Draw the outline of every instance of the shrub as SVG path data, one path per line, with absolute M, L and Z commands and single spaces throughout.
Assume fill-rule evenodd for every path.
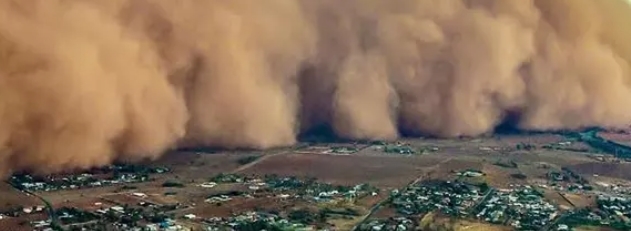
M 251 163 L 255 161 L 261 157 L 260 155 L 256 155 L 254 156 L 248 156 L 240 158 L 237 161 L 237 163 L 241 165 L 245 165 Z
M 519 173 L 517 173 L 509 175 L 513 178 L 522 180 L 527 179 L 527 176 L 523 174 Z
M 181 188 L 185 187 L 184 184 L 178 182 L 172 181 L 165 181 L 162 185 L 162 187 L 176 187 Z

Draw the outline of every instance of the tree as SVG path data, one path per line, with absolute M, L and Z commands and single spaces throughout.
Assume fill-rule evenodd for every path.
M 522 180 L 527 179 L 527 176 L 523 174 L 519 173 L 517 173 L 509 175 L 513 178 Z
M 289 213 L 288 218 L 291 220 L 299 222 L 303 224 L 309 224 L 314 223 L 314 219 L 315 220 L 311 213 L 307 210 L 303 209 L 299 210 L 296 210 Z
M 172 181 L 166 180 L 168 181 L 165 181 L 162 185 L 162 187 L 176 187 L 181 188 L 185 187 L 184 184 L 178 182 Z
M 322 209 L 324 210 L 320 210 L 316 218 L 318 223 L 324 223 L 326 222 L 328 217 L 328 213 L 327 210 L 329 209 Z
M 113 210 L 110 209 L 109 211 L 108 209 L 105 215 L 105 218 L 109 221 L 117 221 L 118 219 L 118 217 Z
M 490 189 L 489 185 L 485 182 L 484 182 L 479 185 L 481 192 L 486 192 Z
M 255 161 L 261 157 L 260 155 L 255 155 L 253 156 L 248 156 L 240 158 L 237 161 L 237 163 L 241 165 L 245 165 L 251 163 Z

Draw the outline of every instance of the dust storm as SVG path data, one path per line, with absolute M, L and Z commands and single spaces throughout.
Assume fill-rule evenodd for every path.
M 262 149 L 293 144 L 299 135 L 316 127 L 330 126 L 337 136 L 350 139 L 395 139 L 402 134 L 426 135 L 440 137 L 476 136 L 490 132 L 509 117 L 514 118 L 514 126 L 527 130 L 575 129 L 589 126 L 620 127 L 631 124 L 631 7 L 623 0 L 273 0 L 264 1 L 243 0 L 0 0 L 0 172 L 27 170 L 44 173 L 104 165 L 116 160 L 132 161 L 158 158 L 162 152 L 178 147 L 197 146 Z

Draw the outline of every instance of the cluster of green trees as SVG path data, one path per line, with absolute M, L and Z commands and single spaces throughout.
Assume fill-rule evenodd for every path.
M 162 185 L 162 187 L 166 187 L 171 188 L 175 187 L 177 188 L 181 188 L 185 187 L 185 185 L 179 182 L 171 180 L 169 180 L 165 181 Z
M 520 143 L 516 145 L 516 149 L 519 150 L 526 150 L 528 151 L 536 149 L 536 146 L 532 144 L 526 143 Z
M 224 173 L 220 173 L 210 179 L 211 182 L 222 183 L 232 183 L 243 182 L 247 181 L 252 178 L 245 176 L 240 175 L 236 174 Z
M 287 216 L 288 219 L 294 222 L 300 223 L 303 224 L 313 224 L 318 220 L 317 214 L 313 213 L 310 211 L 306 209 L 298 209 L 300 210 L 295 210 L 290 212 Z
M 527 176 L 521 173 L 515 173 L 510 175 L 511 177 L 516 179 L 523 180 L 527 179 Z
M 166 167 L 155 167 L 144 165 L 122 164 L 118 164 L 120 165 L 116 165 L 110 166 L 111 171 L 114 173 L 123 173 L 144 174 L 156 174 L 168 172 L 170 171 L 170 169 Z
M 270 188 L 281 189 L 297 189 L 306 187 L 311 184 L 315 183 L 315 179 L 310 181 L 303 181 L 299 179 L 296 177 L 286 177 L 282 178 L 275 175 L 267 175 L 263 178 L 266 183 Z
M 562 169 L 563 173 L 564 172 L 568 175 L 573 179 L 574 179 L 576 183 L 585 185 L 590 183 L 589 182 L 587 179 L 571 170 L 571 169 L 564 167 Z
M 245 231 L 259 231 L 263 230 L 270 231 L 286 231 L 286 229 L 284 229 L 277 225 L 273 224 L 270 223 L 263 220 L 257 220 L 257 221 L 241 223 L 236 226 L 234 230 Z
M 237 161 L 238 164 L 241 165 L 245 165 L 251 163 L 255 161 L 261 157 L 260 155 L 254 155 L 252 156 L 248 156 L 239 158 Z
M 227 196 L 231 197 L 238 196 L 245 194 L 244 192 L 240 191 L 232 190 L 232 191 L 216 193 L 214 193 L 208 196 L 208 198 L 216 197 Z
M 515 162 L 511 160 L 512 161 L 508 161 L 498 160 L 498 161 L 494 163 L 494 165 L 506 168 L 517 168 L 518 166 L 519 165 Z
M 168 214 L 165 212 L 171 211 L 177 209 L 177 205 L 168 205 L 155 207 L 145 208 L 137 207 L 139 208 L 132 207 L 126 204 L 122 207 L 124 212 L 120 214 L 110 209 L 103 215 L 102 220 L 111 223 L 119 223 L 128 225 L 132 227 L 136 227 L 140 221 L 146 221 L 152 223 L 161 223 L 167 220 L 173 218 L 173 214 Z
M 324 208 L 319 211 L 319 213 L 318 218 L 319 216 L 322 221 L 322 219 L 326 220 L 328 218 L 332 216 L 341 216 L 345 218 L 350 218 L 355 217 L 360 215 L 359 211 L 356 210 L 351 208 L 344 208 L 336 209 L 328 208 Z
M 625 222 L 621 219 L 615 219 L 611 221 L 606 214 L 602 214 L 602 212 L 594 212 L 601 218 L 597 219 L 590 218 L 590 214 L 594 213 L 592 208 L 583 208 L 573 212 L 557 222 L 558 223 L 565 224 L 572 228 L 576 227 L 580 227 L 589 226 L 598 227 L 606 226 L 615 230 L 631 230 L 631 223 Z
M 409 146 L 399 146 L 389 145 L 384 147 L 384 151 L 387 153 L 406 154 L 415 154 L 418 152 Z
M 617 143 L 603 138 L 598 135 L 599 129 L 590 129 L 584 132 L 568 132 L 562 133 L 565 135 L 583 142 L 587 144 L 594 149 L 606 153 L 622 158 L 631 158 L 631 147 L 623 145 Z
M 358 151 L 358 149 L 354 147 L 332 147 L 331 150 L 334 153 L 353 153 Z

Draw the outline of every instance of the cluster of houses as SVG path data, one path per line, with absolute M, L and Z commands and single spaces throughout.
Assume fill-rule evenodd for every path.
M 364 223 L 358 226 L 357 230 L 360 231 L 401 231 L 414 230 L 417 225 L 412 219 L 405 217 L 391 217 L 393 218 L 385 219 L 371 220 Z
M 561 172 L 552 171 L 547 174 L 547 183 L 541 186 L 545 188 L 551 188 L 557 191 L 566 191 L 574 193 L 582 193 L 594 190 L 594 188 L 587 179 L 575 173 L 569 169 L 563 168 Z
M 238 214 L 227 218 L 219 217 L 204 219 L 205 226 L 207 231 L 225 231 L 248 230 L 287 230 L 304 231 L 317 230 L 314 226 L 304 224 L 297 222 L 291 221 L 278 215 L 261 212 L 246 212 L 248 213 Z
M 522 186 L 516 185 L 510 189 L 497 189 L 481 187 L 465 183 L 444 181 L 415 184 L 410 186 L 405 190 L 393 194 L 392 204 L 398 215 L 390 219 L 372 220 L 363 224 L 361 230 L 381 231 L 386 230 L 412 230 L 414 223 L 412 217 L 417 217 L 430 212 L 437 211 L 443 214 L 461 218 L 471 218 L 501 225 L 510 225 L 521 230 L 538 230 L 552 224 L 553 220 L 559 216 L 559 211 L 554 205 L 544 200 L 542 195 L 529 186 Z
M 631 198 L 619 196 L 601 194 L 597 196 L 596 202 L 597 206 L 585 208 L 569 211 L 561 215 L 561 219 L 557 222 L 556 229 L 558 231 L 570 231 L 577 227 L 586 226 L 604 226 L 613 228 L 615 230 L 631 230 Z
M 326 202 L 342 200 L 351 200 L 366 196 L 378 196 L 379 189 L 367 184 L 360 184 L 353 186 L 342 186 L 319 182 L 314 179 L 303 180 L 296 177 L 280 177 L 272 175 L 263 178 L 249 177 L 233 174 L 221 174 L 212 178 L 210 182 L 203 183 L 199 185 L 200 187 L 211 188 L 221 184 L 241 184 L 246 185 L 250 192 L 245 193 L 213 195 L 206 200 L 206 202 L 213 203 L 230 201 L 235 196 L 256 197 L 261 195 L 268 196 L 271 194 L 282 199 L 293 198 L 298 198 L 318 202 Z
M 336 185 L 320 182 L 314 179 L 302 179 L 295 177 L 282 177 L 270 175 L 259 178 L 234 174 L 221 174 L 212 178 L 210 182 L 203 183 L 198 186 L 211 188 L 223 184 L 237 184 L 245 186 L 246 191 L 231 191 L 218 194 L 213 194 L 206 199 L 207 203 L 219 204 L 230 201 L 237 198 L 244 198 L 275 197 L 281 199 L 288 199 L 301 200 L 311 203 L 325 203 L 345 200 L 351 202 L 355 199 L 370 196 L 377 196 L 379 192 L 377 188 L 367 184 L 360 184 L 352 186 L 344 186 Z M 315 230 L 311 223 L 288 218 L 275 214 L 258 211 L 239 214 L 229 217 L 224 218 L 216 217 L 207 219 L 203 219 L 209 230 L 257 230 L 262 229 L 271 230 Z M 311 216 L 314 220 L 317 215 L 312 214 L 304 216 Z M 338 214 L 334 211 L 328 211 L 333 214 Z M 340 214 L 347 214 L 343 212 Z
M 169 212 L 187 207 L 178 204 L 172 205 L 158 205 L 142 201 L 135 205 L 117 205 L 111 206 L 98 202 L 94 203 L 96 210 L 92 211 L 87 211 L 76 208 L 63 207 L 55 209 L 54 216 L 58 223 L 56 224 L 66 227 L 71 227 L 82 230 L 111 230 L 103 227 L 116 228 L 113 230 L 132 230 L 143 231 L 147 230 L 164 231 L 180 231 L 191 230 L 184 226 L 175 223 Z M 53 226 L 51 219 L 34 221 L 30 225 L 37 230 L 48 230 Z M 137 197 L 147 197 L 142 193 L 132 193 Z
M 166 219 L 162 222 L 158 223 L 151 223 L 139 228 L 138 231 L 191 231 L 191 228 L 180 225 L 176 223 L 171 219 Z
M 488 188 L 457 182 L 440 181 L 434 182 L 419 183 L 408 187 L 400 192 L 395 190 L 392 195 L 392 205 L 398 214 L 389 219 L 370 220 L 360 225 L 360 230 L 372 231 L 393 230 L 410 230 L 413 226 L 415 218 L 427 213 L 435 211 L 454 217 L 474 219 L 495 224 L 511 226 L 518 230 L 546 230 L 569 231 L 578 226 L 590 225 L 614 227 L 623 230 L 631 230 L 631 198 L 624 196 L 615 196 L 599 195 L 596 200 L 598 208 L 561 211 L 558 206 L 546 200 L 544 196 L 538 189 L 528 185 L 512 185 L 507 189 Z M 467 176 L 478 172 L 474 171 L 461 172 L 460 176 Z
M 323 153 L 327 154 L 331 154 L 346 155 L 354 154 L 354 153 L 358 152 L 358 149 L 355 147 L 333 147 Z
M 219 203 L 229 201 L 236 197 L 266 197 L 273 196 L 283 199 L 291 198 L 316 203 L 358 198 L 365 196 L 377 196 L 378 189 L 367 184 L 362 184 L 351 186 L 340 186 L 319 182 L 314 179 L 305 180 L 295 177 L 281 177 L 275 176 L 251 177 L 234 174 L 222 174 L 212 178 L 209 182 L 199 184 L 199 187 L 212 188 L 222 184 L 237 184 L 246 186 L 247 190 L 230 192 L 211 196 L 205 201 L 209 203 Z M 172 231 L 187 230 L 187 228 L 177 224 L 171 220 L 173 211 L 182 207 L 176 207 L 162 210 L 162 206 L 140 201 L 139 205 L 119 205 L 107 206 L 97 201 L 94 205 L 97 209 L 92 212 L 88 212 L 73 208 L 62 208 L 55 213 L 62 226 L 75 226 L 88 230 L 105 225 L 122 230 L 153 230 L 160 231 L 165 230 Z M 226 218 L 215 218 L 207 219 L 199 218 L 192 214 L 188 214 L 180 218 L 197 221 L 204 221 L 207 225 L 209 230 L 216 230 L 219 226 L 224 228 L 219 230 L 243 230 L 238 227 L 276 227 L 286 230 L 313 230 L 313 227 L 305 222 L 301 222 L 277 215 L 258 212 L 250 212 Z M 51 226 L 51 220 L 42 220 L 30 224 L 38 230 L 48 230 Z M 85 172 L 85 174 L 67 178 L 77 179 L 82 181 L 93 176 Z M 133 197 L 143 198 L 148 196 L 142 193 L 130 193 Z M 26 208 L 27 212 L 44 210 L 44 206 L 36 208 Z M 37 182 L 48 186 L 48 182 Z M 34 179 L 29 176 L 22 176 L 28 179 Z M 28 186 L 28 182 L 22 182 Z
M 622 223 L 631 225 L 631 198 L 625 197 L 605 195 L 600 195 L 597 199 L 597 203 L 599 208 L 602 212 L 604 217 L 608 218 L 613 221 L 617 221 Z
M 421 183 L 413 185 L 395 195 L 392 204 L 398 213 L 404 215 L 418 215 L 437 210 L 445 214 L 457 216 L 466 216 L 470 214 L 470 209 L 474 207 L 484 196 L 484 192 L 478 186 L 457 182 L 429 182 L 427 183 Z
M 435 152 L 439 150 L 437 147 L 425 147 L 417 148 L 410 145 L 406 143 L 400 142 L 393 143 L 379 142 L 374 142 L 372 145 L 375 150 L 379 150 L 386 153 L 395 154 L 409 155 L 418 154 L 423 154 L 431 152 Z
M 59 176 L 36 177 L 26 174 L 12 176 L 8 181 L 15 187 L 23 190 L 34 191 L 53 191 L 75 189 L 107 186 L 120 184 L 144 182 L 150 180 L 150 174 L 159 174 L 171 171 L 164 167 L 157 167 L 153 168 L 147 167 L 138 167 L 130 165 L 122 165 L 120 166 L 111 166 L 98 170 L 94 170 L 94 174 L 89 172 L 75 175 Z
M 457 176 L 468 177 L 481 177 L 485 175 L 482 171 L 472 169 L 469 169 L 456 173 Z
M 599 182 L 595 182 L 595 184 L 603 189 L 604 189 L 616 194 L 625 195 L 631 196 L 631 185 L 627 184 L 613 183 Z
M 41 205 L 37 205 L 35 206 L 29 206 L 16 208 L 0 213 L 0 220 L 4 218 L 11 217 L 19 217 L 23 215 L 26 215 L 36 213 L 41 213 L 45 212 L 45 206 Z
M 403 189 L 393 191 L 387 204 L 396 211 L 396 215 L 386 219 L 368 220 L 357 227 L 360 231 L 398 231 L 413 230 L 418 224 L 418 218 L 427 213 L 436 211 L 453 217 L 475 219 L 491 223 L 511 226 L 520 230 L 546 230 L 569 231 L 578 224 L 613 225 L 631 228 L 631 201 L 630 197 L 599 195 L 596 200 L 598 207 L 590 210 L 572 210 L 562 213 L 557 206 L 547 201 L 537 188 L 526 185 L 512 185 L 507 189 L 494 189 L 485 184 L 476 185 L 459 181 L 465 178 L 476 178 L 485 176 L 483 172 L 469 169 L 456 173 L 459 177 L 457 181 L 439 181 L 421 182 L 410 185 Z M 367 184 L 362 184 L 351 186 L 341 186 L 320 182 L 315 179 L 306 179 L 268 175 L 260 177 L 235 174 L 220 174 L 197 186 L 204 188 L 213 188 L 223 184 L 235 184 L 244 190 L 234 191 L 208 196 L 206 203 L 222 203 L 230 201 L 237 197 L 254 198 L 260 197 L 301 200 L 311 203 L 323 203 L 343 201 L 353 201 L 359 198 L 378 195 L 380 190 Z M 93 213 L 82 212 L 76 209 L 56 210 L 56 217 L 62 221 L 62 225 L 89 223 L 93 221 L 118 226 L 127 230 L 183 231 L 189 229 L 178 224 L 165 214 L 181 207 L 166 208 L 144 202 L 138 206 L 113 206 L 100 209 Z M 149 174 L 158 174 L 168 172 L 167 168 L 158 168 L 110 167 L 107 173 L 100 172 L 84 173 L 79 175 L 38 178 L 27 175 L 13 176 L 9 182 L 23 189 L 34 191 L 50 191 L 91 187 L 140 182 L 149 180 Z M 191 213 L 181 218 L 203 222 L 208 231 L 231 230 L 316 230 L 316 226 L 284 216 L 259 211 L 238 214 L 228 217 L 198 218 Z M 541 187 L 569 190 L 587 191 L 592 189 L 586 180 L 566 169 L 559 172 L 551 172 Z M 51 220 L 42 220 L 30 224 L 38 230 L 50 229 Z M 44 205 L 35 207 L 23 208 L 15 212 L 26 214 L 45 211 Z M 147 195 L 140 193 L 131 194 L 141 198 Z M 610 185 L 601 185 L 597 182 L 599 189 Z M 0 213 L 0 220 L 6 217 Z M 406 154 L 405 150 L 396 153 Z M 408 146 L 402 145 L 396 147 L 403 148 Z
M 492 223 L 505 225 L 508 224 L 518 229 L 531 230 L 538 230 L 550 224 L 560 213 L 557 207 L 544 199 L 543 195 L 530 186 L 524 186 L 516 185 L 512 188 L 508 189 L 498 189 L 493 191 L 478 208 L 476 218 Z

